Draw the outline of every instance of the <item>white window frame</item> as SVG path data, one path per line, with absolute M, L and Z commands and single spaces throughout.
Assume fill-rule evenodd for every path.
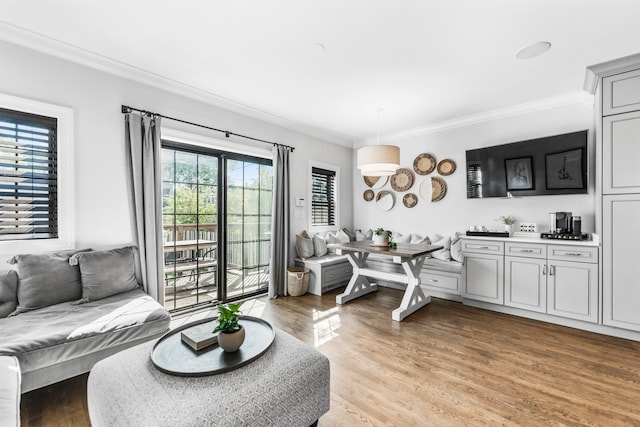
M 73 149 L 74 141 L 74 120 L 73 109 L 61 106 L 22 98 L 0 93 L 0 108 L 57 118 L 57 157 L 58 171 L 57 175 L 58 183 L 58 205 L 57 209 L 58 219 L 58 237 L 50 239 L 18 240 L 12 240 L 0 241 L 0 254 L 7 255 L 13 255 L 21 253 L 31 253 L 70 249 L 75 248 L 75 240 L 74 163 Z
M 307 228 L 309 232 L 314 233 L 339 230 L 341 229 L 340 200 L 340 167 L 336 165 L 309 160 L 308 165 L 308 171 L 307 175 L 308 179 L 307 188 L 307 201 L 308 199 L 307 208 L 308 210 L 307 215 L 308 221 Z M 312 169 L 315 167 L 336 172 L 335 173 L 335 181 L 336 185 L 335 192 L 335 201 L 336 199 L 335 212 L 336 224 L 332 226 L 316 226 L 312 225 Z

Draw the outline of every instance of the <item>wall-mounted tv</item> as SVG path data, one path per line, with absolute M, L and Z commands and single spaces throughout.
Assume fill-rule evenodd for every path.
M 467 185 L 467 198 L 474 198 L 573 194 L 588 193 L 587 174 L 588 130 L 576 132 L 482 148 L 466 151 Z

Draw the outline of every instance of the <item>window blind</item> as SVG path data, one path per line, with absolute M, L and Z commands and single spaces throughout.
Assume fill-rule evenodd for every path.
M 28 113 L 0 108 L 0 240 L 17 240 L 58 238 L 57 197 L 57 119 Z
M 319 226 L 336 226 L 336 172 L 316 167 L 312 167 L 312 186 L 311 217 L 312 225 Z

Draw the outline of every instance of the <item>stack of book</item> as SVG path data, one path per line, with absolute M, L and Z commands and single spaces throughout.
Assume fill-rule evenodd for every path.
M 201 324 L 188 328 L 181 332 L 181 338 L 183 342 L 193 349 L 197 351 L 218 343 L 218 333 L 212 333 L 218 323 L 214 321 Z

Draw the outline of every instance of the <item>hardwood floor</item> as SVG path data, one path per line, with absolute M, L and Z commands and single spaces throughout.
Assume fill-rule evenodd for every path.
M 380 287 L 378 292 L 339 306 L 335 304 L 335 292 L 321 297 L 310 295 L 269 300 L 262 298 L 245 303 L 244 313 L 268 319 L 274 325 L 315 347 L 331 360 L 331 410 L 319 420 L 319 427 L 364 425 L 373 426 L 463 426 L 471 425 L 542 426 L 554 425 L 621 426 L 640 425 L 640 343 L 591 333 L 469 307 L 458 303 L 435 299 L 431 304 L 401 322 L 391 321 L 391 311 L 399 305 L 402 292 Z M 22 395 L 22 421 L 24 427 L 89 425 L 86 407 L 86 375 Z M 201 313 L 175 320 L 176 325 L 206 314 Z

